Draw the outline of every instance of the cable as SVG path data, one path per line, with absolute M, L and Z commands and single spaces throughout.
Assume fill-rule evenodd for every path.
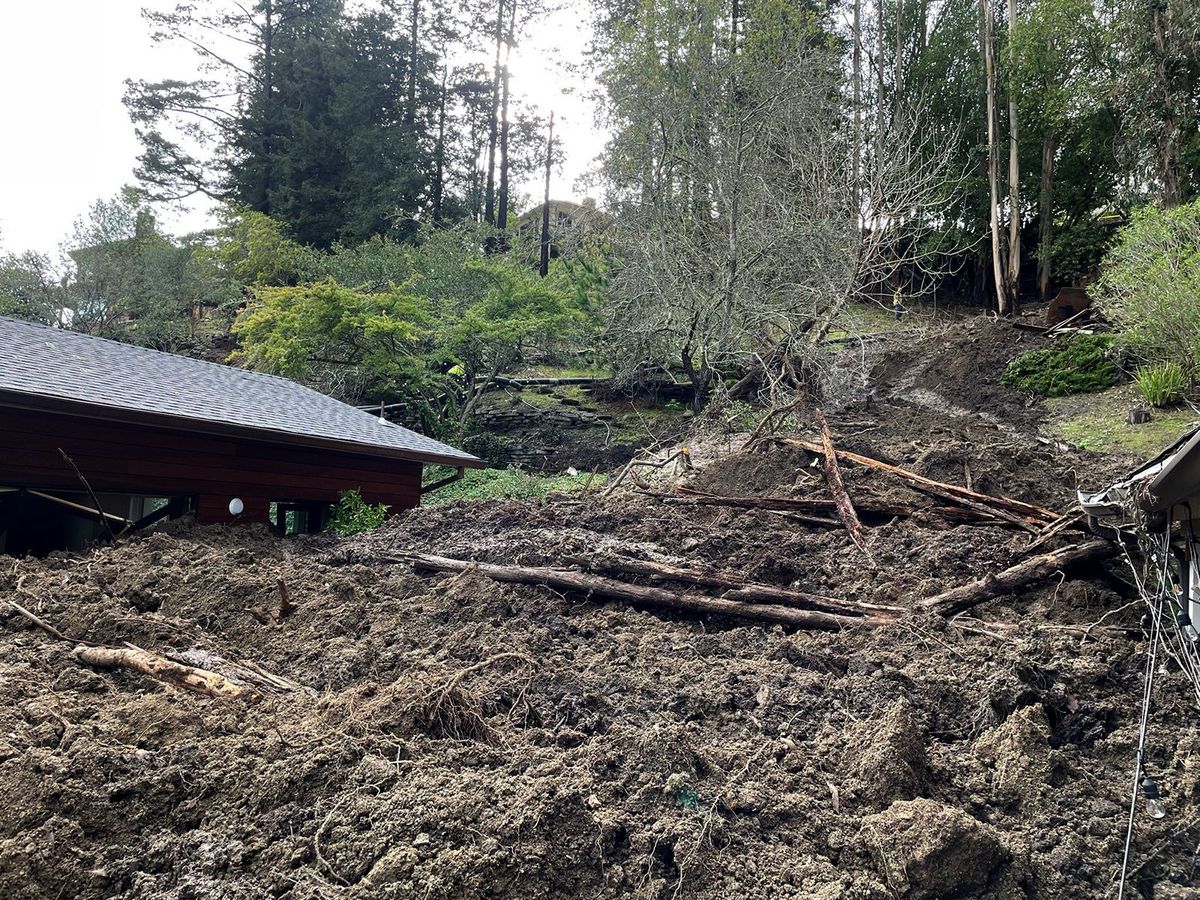
M 1118 895 L 1117 900 L 1123 900 L 1126 883 L 1137 805 L 1139 787 L 1142 770 L 1151 696 L 1156 666 L 1156 659 L 1159 640 L 1161 636 L 1160 617 L 1155 616 L 1152 620 L 1151 644 L 1147 657 L 1137 753 L 1133 776 L 1132 794 L 1125 842 Z

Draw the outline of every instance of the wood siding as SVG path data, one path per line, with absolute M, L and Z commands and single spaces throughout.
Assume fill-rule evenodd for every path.
M 419 505 L 422 463 L 317 449 L 5 407 L 0 407 L 0 486 L 79 490 L 80 483 L 59 453 L 60 448 L 68 453 L 96 491 L 165 496 L 190 495 L 198 498 L 197 515 L 202 522 L 229 522 L 228 500 L 239 496 L 246 506 L 241 521 L 266 522 L 269 501 L 335 501 L 342 490 L 358 488 L 366 501 L 403 509 Z

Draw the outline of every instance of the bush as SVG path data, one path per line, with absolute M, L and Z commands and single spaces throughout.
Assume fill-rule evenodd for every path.
M 460 444 L 462 450 L 481 459 L 490 466 L 502 466 L 506 459 L 511 448 L 510 440 L 500 435 L 481 429 L 474 431 L 463 437 Z
M 1120 233 L 1117 244 L 1105 258 L 1104 269 L 1096 295 L 1100 307 L 1119 329 L 1119 340 L 1149 362 L 1179 362 L 1187 372 L 1200 363 L 1200 204 L 1199 200 L 1168 210 L 1146 207 L 1136 212 L 1127 226 Z
M 326 529 L 341 536 L 348 536 L 376 528 L 383 523 L 388 507 L 383 504 L 372 505 L 365 502 L 358 490 L 348 490 L 340 493 L 339 498 Z
M 1181 400 L 1188 381 L 1182 366 L 1175 362 L 1169 362 L 1144 367 L 1138 370 L 1135 379 L 1138 389 L 1147 403 L 1156 408 L 1166 407 Z
M 1118 373 L 1117 367 L 1107 354 L 1113 342 L 1111 337 L 1106 335 L 1080 335 L 1058 342 L 1050 347 L 1024 353 L 1008 364 L 1000 380 L 1006 386 L 1049 397 L 1103 390 L 1115 383 Z

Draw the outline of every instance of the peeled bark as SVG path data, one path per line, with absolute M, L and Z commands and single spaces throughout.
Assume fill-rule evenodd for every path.
M 138 672 L 178 688 L 220 699 L 241 698 L 252 699 L 257 697 L 257 693 L 249 687 L 237 684 L 221 675 L 207 670 L 174 662 L 160 655 L 144 650 L 107 648 L 79 645 L 73 651 L 75 656 L 80 662 L 94 667 L 111 669 L 122 668 Z
M 1020 300 L 1021 230 L 1022 221 L 1019 192 L 1020 182 L 1017 96 L 1015 80 L 1016 58 L 1016 38 L 1017 0 L 1008 0 L 1008 43 L 1010 74 L 1008 110 L 1009 124 L 1009 159 L 1008 182 L 1010 227 L 1009 232 L 1007 268 L 1007 289 L 1009 297 L 1009 313 L 1015 312 Z
M 998 148 L 998 127 L 996 103 L 997 93 L 997 80 L 995 56 L 994 21 L 990 0 L 980 0 L 982 23 L 982 38 L 985 73 L 988 153 L 988 175 L 990 199 L 990 230 L 993 274 L 998 313 L 1006 316 L 1011 310 L 1010 293 L 1008 289 L 1000 226 L 999 208 L 1000 200 Z
M 832 495 L 838 512 L 852 540 L 869 561 L 873 562 L 870 552 L 866 546 L 863 528 L 845 487 L 837 461 L 837 455 L 826 419 L 820 410 L 814 410 L 814 416 L 821 433 L 823 449 L 822 460 L 827 484 Z

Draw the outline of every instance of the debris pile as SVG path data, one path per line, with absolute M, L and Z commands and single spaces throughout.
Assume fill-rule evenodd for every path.
M 450 504 L 413 511 L 354 539 L 313 536 L 281 541 L 253 529 L 166 527 L 81 556 L 12 561 L 0 574 L 0 752 L 0 894 L 13 897 L 679 898 L 1096 897 L 1112 893 L 1121 863 L 1130 767 L 1138 742 L 1144 636 L 1120 564 L 1070 516 L 1074 466 L 1101 464 L 970 417 L 889 401 L 829 415 L 828 431 L 766 440 L 686 473 L 678 486 L 660 480 L 544 501 Z M 1165 895 L 1188 890 L 1198 785 L 1193 711 L 1182 703 L 1152 709 L 1154 741 L 1145 748 L 1169 816 L 1136 819 L 1130 881 Z M 1167 670 L 1159 689 L 1184 690 L 1185 676 Z

